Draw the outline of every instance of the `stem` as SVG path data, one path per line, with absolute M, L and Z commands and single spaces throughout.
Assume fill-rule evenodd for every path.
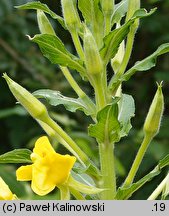
M 152 136 L 146 135 L 145 136 L 141 145 L 134 161 L 132 166 L 126 179 L 123 185 L 123 187 L 126 187 L 130 185 L 130 183 L 131 185 L 133 181 L 137 171 L 138 170 L 143 158 L 148 147 L 152 139 Z
M 43 129 L 51 139 L 55 139 L 60 143 L 72 153 L 72 154 L 77 156 L 77 154 L 69 144 L 57 133 L 56 132 L 56 131 L 52 129 L 49 125 L 39 120 L 37 120 L 37 121 Z
M 73 77 L 67 67 L 64 67 L 60 66 L 60 68 L 62 71 L 65 77 L 73 89 L 80 98 L 83 97 L 85 96 L 83 95 L 86 95 L 84 91 L 82 90 Z
M 45 123 L 51 127 L 54 131 L 56 131 L 57 135 L 58 133 L 59 135 L 65 142 L 66 143 L 69 145 L 68 148 L 71 151 L 72 148 L 74 152 L 74 154 L 83 165 L 85 166 L 89 164 L 89 160 L 87 156 L 77 145 L 67 133 L 54 121 L 49 117 L 48 119 L 45 119 Z
M 106 143 L 103 143 L 99 144 L 100 155 L 101 171 L 102 178 L 103 182 L 101 186 L 102 188 L 107 189 L 101 193 L 101 199 L 104 200 L 110 200 L 114 199 L 116 192 L 116 181 L 115 170 L 114 153 L 114 144 L 104 142 Z
M 99 144 L 100 163 L 101 167 L 101 175 L 102 177 L 101 188 L 106 189 L 101 194 L 101 199 L 104 200 L 110 200 L 114 199 L 116 192 L 116 180 L 115 173 L 114 154 L 114 144 L 110 143 L 109 140 L 105 140 L 105 142 Z M 96 105 L 98 111 L 105 107 L 107 104 L 107 84 L 106 69 L 104 69 L 104 70 L 101 74 L 97 74 L 91 78 L 91 83 L 93 86 L 95 91 Z M 105 133 L 109 133 L 106 130 Z
M 77 29 L 72 29 L 70 33 L 71 33 L 72 39 L 75 46 L 77 52 L 81 60 L 84 60 L 84 54 L 81 44 L 78 34 L 76 30 Z
M 111 30 L 111 14 L 107 13 L 105 15 L 104 21 L 105 19 L 105 25 L 104 34 L 105 36 L 108 35 L 108 34 Z
M 75 80 L 71 74 L 67 67 L 64 67 L 60 66 L 61 69 L 64 75 L 71 86 L 76 93 L 79 97 L 80 98 L 81 98 L 91 111 L 91 113 L 95 114 L 96 113 L 96 109 L 94 103 L 92 101 L 80 87 Z
M 107 94 L 106 96 L 107 90 L 107 79 L 105 79 L 105 76 L 102 77 L 101 74 L 96 74 L 95 77 L 91 77 L 91 82 L 93 86 L 95 93 L 96 107 L 98 111 L 105 107 L 107 103 Z M 102 74 L 104 75 L 106 74 Z
M 164 179 L 154 191 L 148 198 L 147 200 L 155 200 L 159 195 L 161 193 L 167 182 L 168 180 L 169 182 L 169 172 L 168 174 Z

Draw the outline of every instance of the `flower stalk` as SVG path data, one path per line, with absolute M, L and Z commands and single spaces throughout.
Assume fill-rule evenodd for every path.
M 163 180 L 153 192 L 148 198 L 147 200 L 155 200 L 160 194 L 164 189 L 166 186 L 166 185 L 169 181 L 169 172 L 167 175 Z
M 130 185 L 133 181 L 137 171 L 138 170 L 146 151 L 150 143 L 154 137 L 159 131 L 159 130 L 164 109 L 164 100 L 162 90 L 162 83 L 157 85 L 159 86 L 158 87 L 155 95 L 150 107 L 146 118 L 145 121 L 143 129 L 144 133 L 144 138 L 142 143 L 139 149 L 135 159 L 127 177 L 124 183 L 123 187 L 126 187 Z

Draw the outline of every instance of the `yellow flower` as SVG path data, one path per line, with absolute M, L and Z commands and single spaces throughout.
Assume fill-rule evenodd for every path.
M 13 200 L 17 199 L 16 195 L 12 193 L 8 186 L 0 176 L 0 200 Z
M 36 141 L 35 146 L 31 155 L 31 159 L 33 163 L 32 165 L 22 166 L 16 171 L 17 180 L 22 181 L 32 181 L 31 184 L 32 190 L 37 194 L 42 196 L 47 194 L 52 191 L 55 187 L 63 184 L 68 180 L 70 172 L 76 160 L 77 159 L 73 156 L 67 155 L 61 155 L 55 152 L 46 136 L 43 136 Z

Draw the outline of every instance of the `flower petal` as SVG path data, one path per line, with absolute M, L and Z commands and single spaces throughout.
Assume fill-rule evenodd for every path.
M 56 186 L 64 183 L 68 178 L 69 177 L 70 171 L 74 164 L 76 160 L 76 158 L 72 156 L 66 155 L 65 156 L 55 153 L 54 154 L 50 154 L 40 160 L 36 160 L 36 161 L 33 165 L 32 174 L 33 178 L 32 179 L 32 183 L 31 188 L 32 186 L 33 191 L 39 195 L 45 195 L 53 190 Z
M 33 166 L 33 175 L 31 187 L 33 191 L 37 194 L 41 196 L 45 195 L 52 191 L 55 187 L 56 185 L 52 182 L 50 178 L 47 174 L 48 174 L 48 171 L 46 171 L 50 168 L 44 166 L 40 166 L 40 167 Z
M 52 191 L 55 187 L 64 184 L 67 180 L 70 174 L 70 172 L 76 160 L 77 159 L 73 156 L 67 155 L 62 155 L 55 152 L 48 139 L 46 136 L 42 136 L 44 137 L 39 138 L 35 144 L 35 148 L 33 149 L 33 153 L 31 154 L 31 158 L 33 163 L 32 165 L 24 166 L 20 167 L 16 172 L 18 181 L 19 180 L 24 181 L 32 180 L 32 182 L 31 186 L 34 192 L 42 196 L 47 194 Z
M 33 150 L 34 153 L 40 155 L 38 156 L 44 157 L 47 155 L 45 154 L 55 153 L 55 152 L 48 139 L 47 136 L 43 136 L 41 137 L 36 141 L 35 146 Z
M 48 175 L 50 177 L 51 181 L 54 181 L 56 185 L 62 184 L 67 181 L 68 178 L 71 170 L 76 160 L 77 159 L 73 156 L 67 155 L 62 155 L 55 153 L 55 157 L 53 163 L 51 165 L 51 171 L 53 172 L 49 172 Z
M 28 181 L 32 180 L 32 165 L 25 165 L 27 166 L 22 166 L 16 170 L 16 172 L 17 180 L 22 181 Z
M 12 200 L 13 199 L 13 195 L 7 184 L 5 183 L 1 177 L 0 178 L 0 200 Z

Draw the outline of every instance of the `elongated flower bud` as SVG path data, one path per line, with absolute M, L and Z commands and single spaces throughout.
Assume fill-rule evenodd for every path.
M 122 63 L 125 52 L 125 44 L 123 40 L 119 47 L 118 51 L 113 59 L 111 59 L 111 65 L 114 71 L 115 74 L 117 71 L 118 71 L 121 64 Z M 120 24 L 117 24 L 117 28 L 120 28 L 121 27 Z
M 143 129 L 145 134 L 150 136 L 153 137 L 159 132 L 159 130 L 164 109 L 164 100 L 162 90 L 162 83 L 160 84 L 158 84 L 158 88 L 155 95 L 151 105 L 148 112 L 147 117 L 146 117 Z
M 42 121 L 48 117 L 48 113 L 46 107 L 36 98 L 29 92 L 24 88 L 15 82 L 9 77 L 8 78 L 7 74 L 4 74 L 3 77 L 6 81 L 11 91 L 14 96 L 23 107 L 29 112 L 31 116 L 39 120 L 43 120 Z
M 85 60 L 85 64 L 87 69 L 87 73 L 90 74 L 97 74 L 102 72 L 103 70 L 103 65 L 96 42 L 91 32 L 86 28 L 86 30 L 84 36 L 84 48 Z
M 62 9 L 65 22 L 66 26 L 69 30 L 76 28 L 80 28 L 80 19 L 78 15 L 78 13 L 75 7 L 75 5 L 73 1 L 74 0 L 61 0 Z
M 45 14 L 42 10 L 37 10 L 37 17 L 39 29 L 42 34 L 46 34 L 55 35 L 55 32 L 51 24 Z

